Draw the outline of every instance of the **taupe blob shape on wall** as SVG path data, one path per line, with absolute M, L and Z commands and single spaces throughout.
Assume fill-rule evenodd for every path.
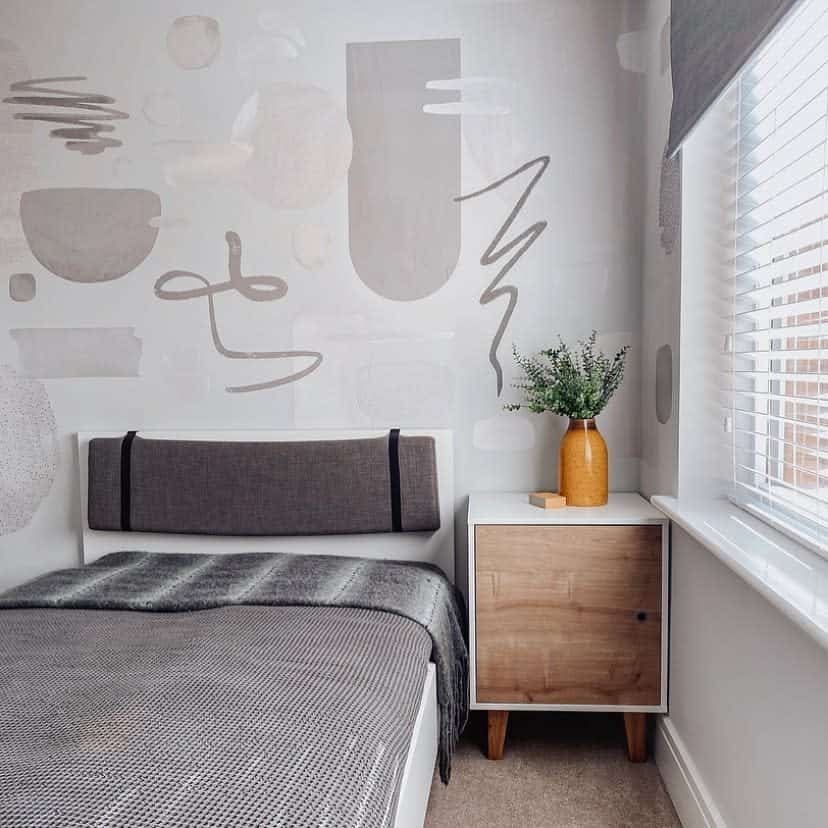
M 29 302 L 35 298 L 37 286 L 34 275 L 30 273 L 14 273 L 9 278 L 9 296 L 13 301 L 21 303 Z
M 347 44 L 347 109 L 355 146 L 349 174 L 349 239 L 351 260 L 361 281 L 374 292 L 390 300 L 411 301 L 431 295 L 448 281 L 455 269 L 460 253 L 460 205 L 454 200 L 460 190 L 460 117 L 424 113 L 423 105 L 459 101 L 458 91 L 426 89 L 429 80 L 458 77 L 461 72 L 459 39 L 388 42 L 354 43 Z
M 156 241 L 159 228 L 151 223 L 161 215 L 161 202 L 158 195 L 148 189 L 60 188 L 25 192 L 21 197 L 20 214 L 23 230 L 32 253 L 41 264 L 52 273 L 66 280 L 79 283 L 98 283 L 120 278 L 138 267 L 150 253 Z
M 26 376 L 40 378 L 115 377 L 137 377 L 140 373 L 139 369 L 143 346 L 142 340 L 136 336 L 134 327 L 119 327 L 115 328 L 30 328 L 10 329 L 9 334 L 18 347 L 19 360 Z
M 656 356 L 656 377 L 655 390 L 656 414 L 658 421 L 662 424 L 667 424 L 671 418 L 672 412 L 673 382 L 672 350 L 670 345 L 664 344 L 658 350 Z

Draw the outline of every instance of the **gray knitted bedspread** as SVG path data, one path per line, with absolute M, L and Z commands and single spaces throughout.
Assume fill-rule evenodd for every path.
M 53 573 L 0 595 L 0 825 L 4 828 L 68 828 L 72 826 L 355 826 L 385 828 L 393 823 L 400 783 L 429 659 L 435 660 L 441 721 L 440 770 L 447 782 L 452 753 L 468 713 L 468 663 L 460 611 L 452 588 L 438 570 L 420 565 L 347 558 L 277 554 L 191 555 L 120 552 L 82 568 Z

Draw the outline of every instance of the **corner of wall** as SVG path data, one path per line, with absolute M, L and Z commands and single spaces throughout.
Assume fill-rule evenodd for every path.
M 659 717 L 655 739 L 655 761 L 666 789 L 673 803 L 683 828 L 728 828 L 714 803 L 711 795 L 681 738 L 671 722 L 669 716 Z

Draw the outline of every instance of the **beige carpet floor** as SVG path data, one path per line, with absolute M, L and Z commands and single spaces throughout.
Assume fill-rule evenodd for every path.
M 426 828 L 655 828 L 680 828 L 680 824 L 652 760 L 643 764 L 631 764 L 626 758 L 622 716 L 618 715 L 551 713 L 511 713 L 504 759 L 495 763 L 486 759 L 482 750 L 486 735 L 486 717 L 478 712 L 472 717 L 454 761 L 452 780 L 447 788 L 435 778 L 426 821 Z

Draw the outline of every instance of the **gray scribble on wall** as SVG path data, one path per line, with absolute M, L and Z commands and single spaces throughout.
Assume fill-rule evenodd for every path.
M 661 246 L 668 255 L 672 254 L 680 238 L 681 228 L 681 195 L 682 189 L 681 166 L 681 151 L 669 158 L 666 149 L 662 161 L 660 180 L 659 207 L 659 225 L 661 229 Z
M 26 376 L 38 378 L 123 377 L 138 377 L 143 345 L 132 327 L 115 327 L 111 328 L 23 328 L 10 330 L 10 335 L 17 345 L 21 365 Z
M 99 154 L 110 148 L 120 147 L 123 142 L 109 136 L 116 127 L 106 122 L 128 118 L 129 114 L 105 105 L 114 104 L 116 99 L 101 94 L 79 92 L 40 85 L 86 81 L 86 76 L 63 76 L 32 79 L 12 83 L 10 89 L 15 92 L 33 93 L 4 98 L 3 102 L 20 106 L 39 107 L 55 110 L 75 110 L 71 112 L 54 111 L 50 112 L 38 111 L 15 112 L 14 119 L 68 125 L 50 130 L 51 137 L 65 140 L 66 149 L 88 155 Z
M 23 303 L 28 302 L 34 299 L 36 295 L 36 281 L 34 275 L 30 273 L 14 273 L 9 278 L 9 296 L 13 301 Z
M 209 315 L 213 344 L 219 354 L 230 359 L 251 360 L 276 360 L 300 358 L 308 358 L 312 360 L 311 364 L 299 371 L 271 380 L 248 385 L 228 386 L 225 390 L 231 393 L 249 392 L 273 388 L 296 381 L 310 374 L 319 367 L 323 359 L 322 354 L 316 351 L 300 350 L 276 351 L 238 351 L 226 347 L 220 335 L 217 322 L 214 297 L 222 292 L 235 291 L 248 300 L 260 302 L 280 300 L 288 293 L 287 283 L 280 277 L 269 275 L 244 276 L 241 271 L 241 261 L 242 247 L 240 237 L 234 231 L 228 231 L 225 236 L 229 249 L 228 258 L 229 280 L 215 284 L 200 274 L 188 271 L 174 270 L 166 272 L 155 282 L 155 294 L 159 299 L 176 301 L 206 298 L 208 302 Z M 171 289 L 167 287 L 173 280 L 196 280 L 202 287 Z
M 190 70 L 205 68 L 214 61 L 221 49 L 221 37 L 219 22 L 210 16 L 190 15 L 175 19 L 168 30 L 166 42 L 168 52 L 171 58 L 180 68 Z
M 161 215 L 161 201 L 156 193 L 144 189 L 59 188 L 30 191 L 21 195 L 20 216 L 25 236 L 33 255 L 50 272 L 69 281 L 81 283 L 104 282 L 122 277 L 140 265 L 153 249 L 159 229 L 152 222 Z
M 491 192 L 536 166 L 537 168 L 503 225 L 499 229 L 480 259 L 480 264 L 485 267 L 495 264 L 504 257 L 509 256 L 480 297 L 480 304 L 484 306 L 504 296 L 508 297 L 508 303 L 490 347 L 489 360 L 496 374 L 497 394 L 501 395 L 503 384 L 503 373 L 497 352 L 518 301 L 519 291 L 515 285 L 501 285 L 503 279 L 534 243 L 547 227 L 547 221 L 536 222 L 505 243 L 504 238 L 522 210 L 533 190 L 544 174 L 550 162 L 550 156 L 542 156 L 524 164 L 512 172 L 479 190 L 455 199 L 460 202 L 475 198 Z
M 36 380 L 20 377 L 8 366 L 0 365 L 0 447 L 0 522 L 0 535 L 10 534 L 27 526 L 52 487 L 59 461 L 59 451 L 56 421 L 46 389 Z
M 672 414 L 673 378 L 672 350 L 670 345 L 666 344 L 657 349 L 656 360 L 656 376 L 655 391 L 656 413 L 658 421 L 662 424 L 668 424 Z
M 398 301 L 418 300 L 433 294 L 448 281 L 455 269 L 460 253 L 460 209 L 453 197 L 460 191 L 461 117 L 424 113 L 424 106 L 458 102 L 461 94 L 455 89 L 427 89 L 427 85 L 433 78 L 454 78 L 460 75 L 460 42 L 457 38 L 415 41 L 347 43 L 347 107 L 355 148 L 349 174 L 349 239 L 351 260 L 361 281 L 382 297 Z

